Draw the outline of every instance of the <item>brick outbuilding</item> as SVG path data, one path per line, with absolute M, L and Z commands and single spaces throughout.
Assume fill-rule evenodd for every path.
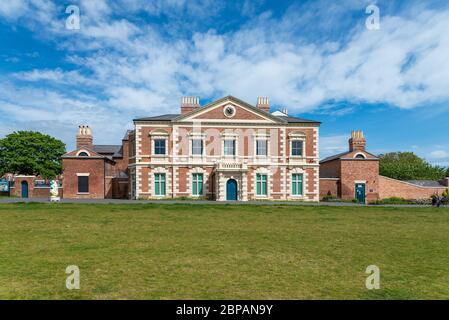
M 332 156 L 325 159 L 320 162 L 320 196 L 323 197 L 327 195 L 331 195 L 342 199 L 349 200 L 356 199 L 360 202 L 370 202 L 379 199 L 379 158 L 366 150 L 366 140 L 362 131 L 353 131 L 349 142 L 349 151 Z
M 69 152 L 62 157 L 63 161 L 63 182 L 64 198 L 77 199 L 129 198 L 129 180 L 128 175 L 129 153 L 129 136 L 132 132 L 128 131 L 122 141 L 122 145 L 94 145 L 92 131 L 88 126 L 80 126 L 76 141 L 76 150 Z

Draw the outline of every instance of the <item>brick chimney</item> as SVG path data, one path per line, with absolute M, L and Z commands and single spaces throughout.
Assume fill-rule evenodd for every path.
M 364 137 L 363 131 L 352 131 L 351 137 L 349 140 L 349 150 L 352 151 L 358 150 L 365 151 L 366 144 L 366 140 Z
M 196 109 L 200 108 L 199 99 L 199 97 L 182 97 L 181 102 L 181 114 L 184 114 L 192 111 Z
M 90 150 L 94 149 L 93 148 L 93 140 L 92 131 L 89 126 L 79 126 L 79 131 L 77 136 L 76 137 L 76 147 L 77 149 L 86 148 Z
M 257 104 L 257 108 L 261 109 L 261 110 L 269 113 L 270 111 L 270 107 L 269 98 L 267 97 L 258 97 Z

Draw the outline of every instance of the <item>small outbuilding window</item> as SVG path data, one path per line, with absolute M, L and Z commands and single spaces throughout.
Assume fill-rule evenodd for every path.
M 89 176 L 78 176 L 78 193 L 89 193 Z
M 355 158 L 358 159 L 366 159 L 366 156 L 363 154 L 360 153 L 356 155 Z
M 83 151 L 84 152 L 81 152 L 77 155 L 80 157 L 89 157 L 88 153 Z

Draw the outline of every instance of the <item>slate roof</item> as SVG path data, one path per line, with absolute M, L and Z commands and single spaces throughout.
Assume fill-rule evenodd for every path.
M 142 118 L 134 119 L 134 121 L 170 121 L 178 117 L 181 114 L 166 114 L 157 116 L 150 117 L 146 117 Z
M 321 123 L 321 122 L 313 120 L 306 119 L 297 117 L 285 116 L 275 116 L 278 118 L 286 120 L 289 123 Z
M 334 160 L 341 159 L 345 159 L 345 156 L 349 154 L 353 153 L 353 151 L 345 151 L 347 152 L 340 153 L 326 158 L 320 161 L 320 163 L 322 163 Z M 380 159 L 376 156 L 366 151 L 363 151 L 363 152 L 372 156 L 374 157 L 372 158 L 367 158 L 366 160 L 376 160 Z M 364 160 L 366 159 L 358 159 L 354 158 L 354 160 Z M 351 158 L 352 160 L 352 157 Z
M 121 147 L 121 145 L 94 145 L 93 148 L 94 151 L 101 154 L 113 154 L 117 152 Z
M 151 117 L 146 117 L 142 118 L 134 119 L 134 121 L 171 121 L 178 117 L 180 115 L 178 114 L 166 114 L 164 115 L 157 116 Z M 319 121 L 311 120 L 297 117 L 285 116 L 273 116 L 283 121 L 284 121 L 288 123 L 320 123 Z
M 438 181 L 428 180 L 408 180 L 406 182 L 423 187 L 440 187 L 444 186 L 443 184 Z
M 200 109 L 204 109 L 216 104 L 226 100 L 229 100 L 253 110 L 259 113 L 265 114 L 268 117 L 280 120 L 281 122 L 292 123 L 314 123 L 318 124 L 322 123 L 318 121 L 305 119 L 297 117 L 285 116 L 276 116 L 269 112 L 266 112 L 239 99 L 232 96 L 227 96 L 217 100 L 206 105 L 201 107 Z M 194 110 L 190 112 L 185 114 L 165 114 L 156 116 L 139 118 L 134 119 L 134 121 L 167 121 L 169 122 L 174 121 L 182 116 L 190 116 L 194 114 L 200 110 Z
M 94 145 L 92 150 L 110 159 L 119 157 L 123 157 L 123 149 L 122 145 Z
M 341 153 L 331 156 L 328 157 L 320 161 L 320 163 L 326 162 L 342 158 L 345 155 L 349 154 L 351 152 L 346 151 L 346 152 Z

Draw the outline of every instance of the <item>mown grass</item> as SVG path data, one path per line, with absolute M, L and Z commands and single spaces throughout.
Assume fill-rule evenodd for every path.
M 0 204 L 0 299 L 431 299 L 449 299 L 449 209 L 416 208 L 312 207 L 307 206 L 150 204 L 142 205 L 20 204 Z M 381 269 L 381 289 L 373 291 L 365 289 L 366 267 L 375 264 Z M 65 287 L 67 265 L 78 265 L 81 271 L 81 289 L 69 291 Z

